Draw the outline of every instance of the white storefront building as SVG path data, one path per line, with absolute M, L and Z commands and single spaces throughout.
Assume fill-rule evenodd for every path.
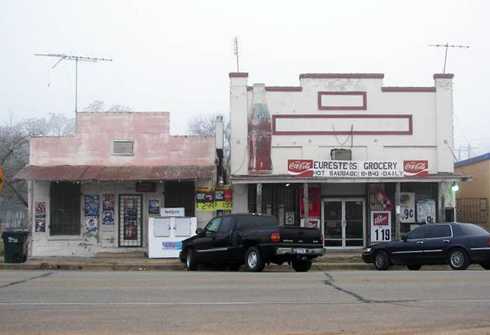
M 316 226 L 322 230 L 326 247 L 361 247 L 373 242 L 388 240 L 399 236 L 419 224 L 454 220 L 455 198 L 451 186 L 462 179 L 454 174 L 453 135 L 453 105 L 452 74 L 434 74 L 434 87 L 383 87 L 383 73 L 318 73 L 300 74 L 300 86 L 269 86 L 262 84 L 248 85 L 248 73 L 230 73 L 231 161 L 230 175 L 233 188 L 233 211 L 274 214 L 282 225 Z

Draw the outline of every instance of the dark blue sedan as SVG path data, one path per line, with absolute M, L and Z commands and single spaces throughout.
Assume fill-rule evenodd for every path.
M 440 224 L 426 224 L 415 229 L 406 235 L 402 240 L 375 244 L 363 250 L 362 257 L 366 263 L 374 263 L 377 270 L 387 270 L 392 264 L 405 265 L 411 270 L 419 270 L 422 265 L 449 264 L 454 270 L 464 270 L 471 264 L 479 264 L 485 269 L 490 269 L 490 233 L 481 227 L 474 224 L 460 223 L 444 223 Z

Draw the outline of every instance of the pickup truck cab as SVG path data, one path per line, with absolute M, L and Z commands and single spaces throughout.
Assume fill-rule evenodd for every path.
M 180 259 L 186 266 L 187 270 L 194 270 L 201 264 L 225 265 L 237 271 L 243 263 L 248 271 L 257 272 L 262 271 L 265 265 L 270 263 L 281 264 L 288 261 L 296 271 L 308 271 L 311 267 L 311 259 L 324 254 L 323 243 L 321 232 L 315 228 L 310 228 L 279 226 L 275 217 L 266 215 L 242 214 L 231 214 L 213 218 L 204 229 L 198 228 L 195 236 L 183 241 Z

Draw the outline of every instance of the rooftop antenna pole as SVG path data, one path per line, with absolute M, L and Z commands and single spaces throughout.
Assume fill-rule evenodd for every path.
M 112 61 L 112 59 L 102 58 L 95 58 L 91 57 L 77 56 L 62 54 L 34 54 L 34 56 L 54 57 L 58 59 L 56 63 L 50 68 L 53 69 L 60 63 L 64 60 L 71 61 L 75 61 L 75 114 L 79 113 L 78 112 L 78 62 L 91 62 L 93 63 L 105 61 Z
M 443 69 L 443 73 L 446 73 L 446 69 L 448 50 L 450 48 L 470 48 L 470 46 L 466 45 L 453 45 L 446 42 L 446 44 L 431 44 L 428 46 L 433 47 L 441 47 L 445 48 L 445 52 Z
M 239 50 L 238 37 L 235 37 L 234 40 L 234 54 L 236 57 L 236 66 L 237 72 L 240 72 L 239 67 Z

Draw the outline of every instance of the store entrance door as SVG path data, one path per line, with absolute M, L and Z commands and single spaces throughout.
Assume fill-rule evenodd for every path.
M 119 195 L 119 247 L 143 247 L 143 236 L 142 213 L 142 195 L 134 194 L 132 195 Z
M 364 247 L 365 225 L 365 200 L 361 198 L 342 198 L 338 199 L 326 199 L 322 201 L 322 231 L 324 238 L 324 246 L 337 248 L 360 247 Z

